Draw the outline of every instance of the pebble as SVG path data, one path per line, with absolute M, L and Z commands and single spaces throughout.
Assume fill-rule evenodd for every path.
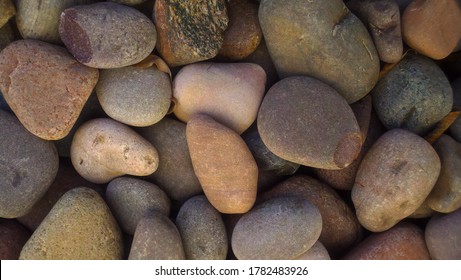
M 16 9 L 13 2 L 10 0 L 0 0 L 0 28 L 4 26 L 16 13 Z
M 113 69 L 105 69 L 100 72 L 100 77 L 97 85 L 95 89 L 100 103 L 105 112 L 113 119 L 125 124 L 139 127 L 152 125 L 160 121 L 167 113 L 169 109 L 171 101 L 172 93 L 171 83 L 168 74 L 162 72 L 155 67 L 151 67 L 144 69 L 132 66 Z
M 184 122 L 188 122 L 194 114 L 207 114 L 228 127 L 233 129 L 240 134 L 252 125 L 257 116 L 259 107 L 264 96 L 266 77 L 264 70 L 259 65 L 248 63 L 214 63 L 208 62 L 188 65 L 182 68 L 173 80 L 173 94 L 176 101 L 174 112 L 177 118 Z
M 45 193 L 55 178 L 59 164 L 59 158 L 55 147 L 52 142 L 41 139 L 28 132 L 13 115 L 0 110 L 0 172 L 2 180 L 0 180 L 0 217 L 5 218 L 15 218 L 27 214 L 33 206 Z
M 135 64 L 146 58 L 153 50 L 156 44 L 157 36 L 156 28 L 150 19 L 136 9 L 124 5 L 107 2 L 88 5 L 82 5 L 69 8 L 65 10 L 61 13 L 59 24 L 59 35 L 71 54 L 81 63 L 90 67 L 107 69 L 108 68 L 117 68 Z
M 432 258 L 438 260 L 461 260 L 461 209 L 460 209 L 448 214 L 440 214 L 431 218 L 428 223 L 425 230 L 425 238 L 429 252 Z
M 457 49 L 458 44 L 461 39 L 461 14 L 460 3 L 456 0 L 449 0 L 429 1 L 417 0 L 411 2 L 406 8 L 402 15 L 402 31 L 405 42 L 412 48 L 422 54 L 434 59 L 443 59 Z
M 220 213 L 209 203 L 206 197 L 202 195 L 198 195 L 187 200 L 180 208 L 176 218 L 176 225 L 180 233 L 182 240 L 186 257 L 189 260 L 222 260 L 226 259 L 228 248 L 228 241 L 225 226 Z
M 80 175 L 87 180 L 94 183 L 101 184 L 106 183 L 117 177 L 127 174 L 137 176 L 146 176 L 152 174 L 157 169 L 159 161 L 157 151 L 153 145 L 143 138 L 132 129 L 125 125 L 108 118 L 101 118 L 91 120 L 81 125 L 75 134 L 71 147 L 71 158 L 73 166 Z
M 171 68 L 172 67 L 184 65 L 206 60 L 215 57 L 218 53 L 224 41 L 223 34 L 227 27 L 229 20 L 225 0 L 205 0 L 192 2 L 180 0 L 157 0 L 154 5 L 153 16 L 154 22 L 158 30 L 158 41 L 156 49 Z
M 60 16 L 63 11 L 67 8 L 78 5 L 89 4 L 97 1 L 95 0 L 56 0 L 38 1 L 16 0 L 17 9 L 16 24 L 19 31 L 24 39 L 34 39 L 51 43 L 62 45 L 62 42 L 58 31 Z
M 106 201 L 115 217 L 119 223 L 123 231 L 131 235 L 135 234 L 136 228 L 141 219 L 153 212 L 157 212 L 163 215 L 168 216 L 170 212 L 170 201 L 167 195 L 156 185 L 140 179 L 128 177 L 120 177 L 113 180 L 108 184 L 106 192 Z
M 262 33 L 258 18 L 258 5 L 250 0 L 233 0 L 227 2 L 227 9 L 229 20 L 228 26 L 223 35 L 223 43 L 221 48 L 219 51 L 219 56 L 231 60 L 242 60 L 254 52 L 260 43 L 262 38 Z
M 318 239 L 325 247 L 331 256 L 336 257 L 340 256 L 362 239 L 362 229 L 353 211 L 339 195 L 329 186 L 307 175 L 294 175 L 283 181 L 265 193 L 260 194 L 257 202 L 263 202 L 275 197 L 290 196 L 304 198 L 314 205 L 320 212 L 322 219 L 322 230 Z
M 62 47 L 35 40 L 18 40 L 7 46 L 0 54 L 0 88 L 6 101 L 24 126 L 33 134 L 46 140 L 56 140 L 64 138 L 69 133 L 97 82 L 99 74 L 97 69 L 93 69 L 80 64 Z
M 171 199 L 182 203 L 191 197 L 199 194 L 203 191 L 198 179 L 194 172 L 187 143 L 186 134 L 186 125 L 182 122 L 166 117 L 159 122 L 148 127 L 138 129 L 137 132 L 152 144 L 157 149 L 159 158 L 159 165 L 157 170 L 146 178 L 161 187 Z
M 379 69 L 379 59 L 373 42 L 366 28 L 358 18 L 352 14 L 342 0 L 318 1 L 311 1 L 299 0 L 287 2 L 283 0 L 262 0 L 259 9 L 259 20 L 268 48 L 280 78 L 285 78 L 290 76 L 303 75 L 314 77 L 331 86 L 346 99 L 348 103 L 352 103 L 364 97 L 374 86 L 378 79 Z
M 451 111 L 453 103 L 453 96 L 451 87 L 449 82 L 445 75 L 435 62 L 421 55 L 414 55 L 408 54 L 381 79 L 371 93 L 373 98 L 373 107 L 382 123 L 389 129 L 396 128 L 403 128 L 420 135 L 426 134 L 444 117 Z
M 258 167 L 250 151 L 241 137 L 231 129 L 219 123 L 207 115 L 196 114 L 188 123 L 186 129 L 186 133 L 187 141 L 194 171 L 198 178 L 205 194 L 210 203 L 221 213 L 231 214 L 244 213 L 251 209 L 254 203 L 256 198 L 258 174 Z
M 391 228 L 401 220 L 412 214 L 424 201 L 429 194 L 436 182 L 440 172 L 440 160 L 436 152 L 428 142 L 414 133 L 401 129 L 394 129 L 387 132 L 378 139 L 365 156 L 360 165 L 351 195 L 358 219 L 365 228 L 373 232 L 381 232 Z
M 344 258 L 347 260 L 431 260 L 424 238 L 424 232 L 415 225 L 408 223 L 401 223 L 386 231 L 378 233 L 373 233 L 348 253 Z
M 116 222 L 109 209 L 102 198 L 92 189 L 83 187 L 70 190 L 61 197 L 47 216 L 24 246 L 20 255 L 20 259 L 25 260 L 92 260 L 121 259 L 123 254 L 123 245 L 121 232 Z
M 167 217 L 159 213 L 153 213 L 141 219 L 137 225 L 128 259 L 131 260 L 185 260 L 185 255 L 180 234 L 174 223 Z
M 342 96 L 328 85 L 314 78 L 303 76 L 296 76 L 283 79 L 271 87 L 265 96 L 260 108 L 257 121 L 258 130 L 265 145 L 276 155 L 286 160 L 303 165 L 317 168 L 330 169 L 340 169 L 348 166 L 359 154 L 362 143 L 362 138 L 357 121 L 350 107 Z
M 12 219 L 0 219 L 0 260 L 17 260 L 24 245 L 27 241 L 30 238 L 31 234 L 26 228 L 16 221 Z
M 295 260 L 331 260 L 330 256 L 327 250 L 324 246 L 320 241 L 316 241 L 312 247 L 308 250 L 299 256 L 294 259 Z
M 299 256 L 311 248 L 318 239 L 322 228 L 322 218 L 318 209 L 306 199 L 299 197 L 277 197 L 264 202 L 258 205 L 240 218 L 235 227 L 232 236 L 232 249 L 238 260 L 276 260 L 293 259 Z

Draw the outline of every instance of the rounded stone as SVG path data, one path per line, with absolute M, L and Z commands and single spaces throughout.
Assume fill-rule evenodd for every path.
M 29 133 L 14 116 L 4 111 L 0 110 L 0 172 L 2 179 L 0 182 L 0 217 L 7 218 L 14 218 L 25 215 L 31 210 L 33 206 L 45 193 L 55 178 L 59 164 L 59 158 L 55 147 L 52 142 L 43 140 Z
M 126 125 L 117 122 L 111 119 L 105 118 L 100 118 L 88 121 L 78 128 L 73 139 L 71 147 L 71 158 L 73 166 L 80 175 L 87 180 L 94 183 L 106 183 L 117 177 L 127 174 L 137 176 L 146 176 L 151 174 L 157 169 L 159 160 L 157 151 L 154 146 Z
M 157 37 L 156 29 L 152 21 L 136 9 L 124 5 L 108 2 L 94 3 L 96 4 L 76 6 L 65 10 L 61 13 L 59 25 L 59 35 L 71 54 L 81 63 L 94 68 L 117 68 L 132 65 L 141 61 L 149 55 L 153 50 L 155 46 Z
M 185 260 L 185 255 L 180 234 L 174 223 L 167 217 L 159 213 L 153 213 L 140 220 L 136 228 L 128 260 Z
M 324 246 L 320 241 L 316 241 L 312 247 L 302 254 L 294 259 L 295 260 L 331 260 L 330 256 L 327 250 Z
M 129 66 L 127 67 L 112 69 L 105 69 L 100 72 L 100 77 L 95 89 L 100 103 L 105 112 L 113 119 L 125 124 L 132 126 L 148 126 L 159 122 L 167 113 L 170 106 L 172 94 L 171 83 L 168 74 L 160 71 L 155 67 L 151 67 L 144 69 L 137 67 Z
M 123 245 L 121 232 L 115 220 L 105 202 L 95 191 L 88 188 L 83 187 L 73 189 L 64 194 L 56 204 L 39 227 L 34 232 L 23 248 L 20 255 L 20 259 L 25 260 L 38 260 L 42 259 L 55 260 L 90 260 L 121 259 L 123 254 Z
M 373 98 L 373 107 L 382 123 L 389 129 L 396 128 L 403 128 L 420 135 L 426 134 L 444 117 L 451 111 L 453 103 L 453 96 L 450 84 L 444 73 L 437 65 L 434 61 L 420 55 L 407 55 L 377 83 L 371 94 Z
M 243 140 L 237 133 L 214 120 L 208 116 L 199 114 L 194 116 L 188 123 L 186 129 L 186 136 L 193 167 L 199 181 L 207 198 L 214 207 L 222 213 L 233 214 L 244 213 L 251 209 L 256 199 L 258 175 L 258 167 L 251 153 Z
M 27 241 L 30 238 L 31 234 L 26 228 L 16 221 L 11 219 L 0 219 L 0 260 L 17 260 L 24 245 Z
M 194 114 L 206 114 L 240 134 L 248 128 L 255 121 L 265 90 L 266 75 L 263 69 L 258 65 L 250 63 L 198 63 L 183 67 L 175 77 L 173 83 L 173 93 L 176 103 L 174 110 L 176 117 L 184 122 L 188 122 Z
M 318 208 L 305 199 L 297 197 L 277 197 L 264 202 L 258 205 L 240 218 L 235 227 L 232 236 L 232 249 L 237 259 L 272 260 L 292 259 L 297 257 L 312 247 L 319 237 L 322 229 L 322 218 Z
M 108 184 L 106 192 L 106 201 L 115 217 L 118 221 L 123 231 L 131 235 L 135 234 L 136 227 L 141 219 L 153 212 L 157 212 L 162 214 L 168 216 L 170 212 L 170 201 L 166 194 L 156 185 L 140 179 L 128 177 L 120 177 L 113 180 Z
M 209 203 L 205 196 L 199 195 L 188 199 L 181 207 L 176 218 L 176 225 L 180 233 L 185 251 L 186 259 L 193 260 L 225 260 L 227 255 L 228 247 L 228 243 L 226 229 L 220 213 Z
M 378 139 L 365 156 L 360 165 L 351 195 L 356 211 L 357 218 L 364 227 L 373 232 L 385 231 L 413 213 L 424 201 L 431 191 L 436 182 L 440 172 L 440 160 L 436 152 L 428 142 L 414 133 L 401 129 L 394 129 L 387 132 Z
M 425 234 L 425 238 L 431 257 L 438 260 L 461 260 L 461 208 L 451 213 L 443 215 L 437 215 L 431 218 L 426 227 Z
M 0 87 L 5 99 L 25 128 L 38 137 L 48 140 L 56 140 L 64 138 L 70 131 L 77 119 L 85 103 L 88 99 L 97 82 L 99 74 L 98 70 L 90 68 L 80 64 L 69 54 L 65 48 L 35 40 L 18 40 L 7 46 L 0 54 Z
M 332 88 L 319 80 L 309 77 L 297 76 L 283 79 L 271 87 L 265 96 L 260 108 L 257 121 L 258 130 L 265 145 L 276 155 L 286 160 L 311 167 L 327 169 L 340 169 L 348 166 L 359 154 L 363 139 L 356 119 L 347 101 Z

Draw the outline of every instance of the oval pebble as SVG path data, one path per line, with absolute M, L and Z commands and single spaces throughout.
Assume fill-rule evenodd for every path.
M 448 214 L 443 214 L 437 215 L 431 218 L 426 226 L 425 234 L 425 238 L 431 257 L 438 260 L 461 260 L 461 209 L 460 209 Z

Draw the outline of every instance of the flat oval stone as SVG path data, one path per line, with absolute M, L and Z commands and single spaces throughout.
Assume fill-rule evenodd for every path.
M 137 67 L 130 66 L 116 69 L 106 69 L 101 71 L 99 80 L 95 89 L 100 103 L 105 112 L 113 119 L 128 125 L 135 126 L 148 126 L 158 122 L 166 115 L 169 109 L 171 101 L 172 93 L 171 83 L 169 77 L 166 73 L 160 71 L 155 67 L 151 67 L 144 69 Z
M 106 192 L 106 201 L 115 217 L 118 221 L 123 231 L 131 235 L 135 234 L 136 227 L 142 218 L 153 212 L 157 212 L 163 215 L 168 216 L 170 212 L 170 201 L 166 194 L 156 185 L 140 179 L 128 177 L 120 177 L 113 180 L 108 184 Z
M 307 175 L 294 175 L 283 181 L 268 191 L 261 194 L 258 198 L 258 202 L 262 202 L 275 197 L 290 196 L 304 198 L 314 205 L 320 212 L 322 219 L 322 230 L 318 239 L 325 247 L 331 256 L 335 258 L 342 255 L 354 245 L 358 243 L 362 238 L 363 232 L 355 214 L 352 210 L 338 194 L 329 186 Z
M 434 61 L 420 55 L 407 55 L 379 81 L 371 93 L 373 100 L 373 107 L 382 123 L 389 129 L 396 128 L 403 128 L 420 135 L 426 134 L 444 117 L 451 111 L 453 103 L 453 96 L 450 84 L 444 73 L 437 65 Z
M 283 159 L 303 165 L 326 169 L 340 169 L 348 166 L 359 154 L 362 143 L 362 136 L 354 114 L 344 98 L 328 85 L 316 79 L 303 76 L 296 76 L 283 79 L 271 87 L 264 98 L 258 114 L 257 125 L 261 138 L 270 151 Z
M 92 119 L 79 127 L 74 137 L 71 148 L 71 158 L 73 166 L 80 175 L 87 180 L 94 183 L 106 183 L 117 177 L 127 174 L 137 176 L 146 176 L 151 174 L 157 169 L 159 160 L 157 151 L 153 145 L 127 126 L 107 118 Z
M 262 0 L 259 9 L 259 18 L 264 37 L 280 78 L 285 78 L 290 76 L 303 75 L 314 77 L 331 86 L 346 99 L 348 103 L 353 103 L 368 94 L 378 80 L 379 68 L 379 59 L 373 42 L 366 28 L 358 18 L 352 14 L 341 0 L 320 1 L 300 0 L 294 0 L 287 2 L 283 0 Z
M 305 199 L 297 197 L 277 197 L 269 200 L 258 205 L 240 218 L 235 227 L 232 236 L 232 249 L 237 259 L 246 259 L 273 260 L 292 259 L 297 257 L 311 248 L 318 239 L 322 228 L 322 218 L 318 208 Z
M 154 23 L 158 29 L 158 42 L 156 48 L 162 57 L 171 67 L 189 64 L 200 61 L 206 60 L 216 56 L 223 43 L 223 34 L 228 25 L 228 18 L 226 4 L 225 0 L 205 0 L 190 2 L 192 1 L 174 0 L 157 0 L 154 5 L 153 16 Z
M 159 213 L 153 213 L 141 219 L 137 225 L 128 259 L 131 260 L 185 260 L 185 255 L 180 234 L 174 223 L 167 217 Z
M 422 230 L 413 224 L 407 223 L 401 223 L 386 231 L 379 233 L 373 233 L 348 253 L 344 258 L 347 260 L 431 260 L 424 238 L 424 234 Z
M 198 179 L 194 172 L 187 143 L 186 134 L 186 125 L 179 121 L 164 117 L 161 121 L 151 126 L 136 130 L 142 136 L 156 147 L 159 157 L 159 165 L 157 170 L 146 178 L 156 184 L 165 191 L 170 198 L 181 203 L 191 197 L 199 194 L 203 191 Z
M 69 133 L 97 82 L 99 74 L 97 69 L 93 69 L 80 64 L 64 48 L 35 40 L 19 40 L 12 43 L 0 53 L 0 89 L 9 105 L 26 129 L 38 137 L 48 140 L 55 140 L 63 138 Z
M 14 116 L 4 111 L 0 110 L 0 173 L 2 177 L 0 181 L 0 217 L 7 218 L 15 218 L 27 214 L 33 206 L 45 193 L 55 178 L 59 164 L 59 158 L 55 147 L 52 142 L 43 140 L 29 133 Z
M 174 110 L 175 116 L 186 123 L 195 114 L 199 113 L 209 115 L 221 123 L 233 129 L 240 134 L 248 128 L 255 120 L 264 94 L 265 88 L 266 76 L 264 71 L 259 65 L 248 63 L 199 63 L 183 67 L 175 77 L 173 84 L 173 93 L 176 103 Z
M 60 36 L 63 42 L 75 58 L 81 63 L 94 68 L 117 68 L 132 65 L 141 61 L 149 55 L 153 50 L 155 46 L 157 33 L 154 25 L 150 19 L 136 9 L 124 5 L 108 2 L 77 6 L 63 10 L 60 18 L 59 29 Z
M 186 129 L 186 136 L 193 167 L 207 198 L 210 202 L 219 212 L 229 214 L 244 213 L 251 209 L 256 199 L 258 172 L 258 167 L 251 153 L 243 140 L 237 133 L 214 120 L 208 116 L 199 114 L 194 116 L 188 123 Z
M 431 218 L 426 226 L 425 237 L 428 249 L 432 258 L 438 260 L 461 260 L 461 208 L 451 213 L 443 215 L 437 215 Z
M 394 129 L 387 132 L 376 141 L 360 164 L 355 183 L 352 189 L 351 197 L 356 210 L 356 214 L 362 226 L 373 232 L 379 232 L 387 230 L 414 212 L 424 201 L 429 194 L 436 182 L 440 172 L 440 160 L 436 152 L 428 142 L 414 133 L 401 129 Z
M 11 219 L 0 219 L 0 260 L 17 260 L 24 245 L 27 241 L 30 238 L 31 234 L 26 228 L 16 221 Z
M 316 241 L 312 247 L 308 250 L 299 256 L 294 259 L 295 260 L 331 260 L 330 256 L 327 250 L 320 241 Z
M 92 189 L 83 187 L 70 190 L 58 201 L 42 223 L 34 232 L 23 248 L 20 255 L 20 259 L 25 260 L 37 260 L 41 259 L 56 260 L 90 260 L 121 259 L 123 254 L 123 244 L 120 230 L 116 222 L 109 209 L 102 198 Z
M 180 233 L 182 240 L 186 257 L 189 260 L 225 260 L 227 255 L 228 247 L 228 241 L 225 226 L 220 213 L 213 207 L 203 195 L 198 195 L 187 200 L 181 207 L 176 218 L 176 225 Z

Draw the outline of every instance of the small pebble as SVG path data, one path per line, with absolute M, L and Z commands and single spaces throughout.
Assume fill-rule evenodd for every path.
M 431 257 L 437 260 L 461 260 L 461 209 L 460 209 L 448 214 L 440 214 L 431 218 L 426 227 L 425 234 L 425 238 Z

